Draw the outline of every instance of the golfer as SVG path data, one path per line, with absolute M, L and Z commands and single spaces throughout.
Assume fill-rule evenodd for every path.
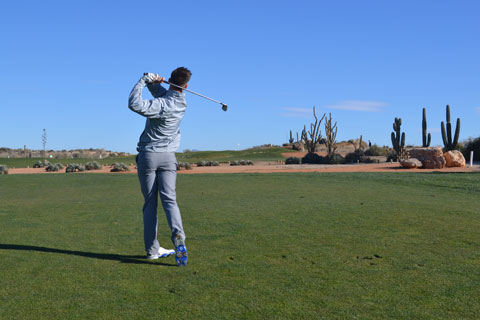
M 178 149 L 181 137 L 179 128 L 186 110 L 185 94 L 182 89 L 170 86 L 168 91 L 160 85 L 166 79 L 154 73 L 147 73 L 140 79 L 131 92 L 129 98 L 129 109 L 145 117 L 146 121 L 145 128 L 139 139 L 137 161 L 138 174 L 141 190 L 144 197 L 143 216 L 145 249 L 147 253 L 147 259 L 165 258 L 175 253 L 177 266 L 186 266 L 188 257 L 185 245 L 185 234 L 183 228 L 181 215 L 176 200 L 176 189 L 177 161 L 174 152 Z M 171 239 L 175 247 L 175 251 L 162 248 L 157 239 L 157 226 L 158 220 L 157 215 L 158 193 L 172 234 Z M 168 82 L 186 89 L 192 73 L 186 68 L 180 67 L 172 72 Z M 154 100 L 142 100 L 142 91 L 146 85 L 154 98 Z

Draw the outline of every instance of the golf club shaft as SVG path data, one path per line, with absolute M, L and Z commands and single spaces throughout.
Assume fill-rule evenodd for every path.
M 218 101 L 203 95 L 187 89 L 183 87 L 177 85 L 169 82 L 165 80 L 162 82 L 178 88 L 189 92 L 202 97 L 211 101 L 218 103 L 222 105 L 225 105 L 222 102 Z
M 169 82 L 165 80 L 162 82 L 178 88 L 189 92 L 202 97 L 211 101 L 221 104 L 222 106 L 226 105 L 221 102 L 208 97 L 190 90 L 189 90 L 185 88 Z M 145 76 L 148 73 L 144 73 Z

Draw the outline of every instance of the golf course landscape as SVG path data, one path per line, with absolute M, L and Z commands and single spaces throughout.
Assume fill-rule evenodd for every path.
M 479 221 L 480 173 L 299 173 L 179 175 L 177 185 L 178 200 L 184 221 L 189 252 L 189 265 L 185 268 L 177 268 L 173 257 L 151 261 L 144 260 L 141 207 L 143 202 L 136 175 L 100 174 L 0 175 L 0 303 L 0 319 L 309 319 L 479 319 L 480 241 L 478 234 Z M 168 226 L 160 222 L 158 232 L 161 245 L 171 247 Z

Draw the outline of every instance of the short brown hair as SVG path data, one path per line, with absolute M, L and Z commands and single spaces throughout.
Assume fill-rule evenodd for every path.
M 190 79 L 192 74 L 191 71 L 184 67 L 180 67 L 172 71 L 169 81 L 169 82 L 179 86 L 183 86 L 187 84 L 188 83 Z

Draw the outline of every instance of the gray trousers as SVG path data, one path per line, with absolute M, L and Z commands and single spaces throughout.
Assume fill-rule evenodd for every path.
M 158 193 L 160 197 L 172 235 L 171 238 L 174 246 L 184 244 L 185 238 L 180 211 L 176 201 L 176 190 L 177 162 L 174 152 L 168 152 L 157 153 L 149 152 L 140 152 L 137 157 L 137 161 L 138 175 L 143 196 L 145 201 L 143 208 L 144 237 L 145 249 L 148 254 L 156 254 L 160 246 L 157 237 L 157 229 L 158 219 L 157 217 Z

